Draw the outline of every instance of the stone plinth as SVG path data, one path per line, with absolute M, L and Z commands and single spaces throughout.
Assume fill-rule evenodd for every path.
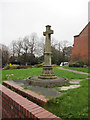
M 49 65 L 45 66 L 47 65 L 43 66 L 43 69 L 39 77 L 37 78 L 46 79 L 56 79 L 57 78 L 54 73 L 52 66 L 47 66 Z
M 61 85 L 65 85 L 63 84 L 68 83 L 68 80 L 67 79 L 62 77 L 58 77 L 55 79 L 56 78 L 52 79 L 42 79 L 37 77 L 39 76 L 34 76 L 36 77 L 29 77 L 27 80 L 28 84 L 30 85 L 43 87 L 50 86 L 55 87 L 53 86 Z

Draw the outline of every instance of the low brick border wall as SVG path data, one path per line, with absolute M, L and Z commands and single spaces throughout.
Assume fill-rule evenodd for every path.
M 38 105 L 30 101 L 18 94 L 12 91 L 4 86 L 0 84 L 0 93 L 2 92 L 2 95 L 0 94 L 1 95 L 0 98 L 1 100 L 2 98 L 2 118 L 5 119 L 3 118 L 7 119 L 10 118 L 12 120 L 14 118 L 18 119 L 19 118 L 25 119 L 26 118 L 30 118 L 32 120 L 32 119 L 37 120 L 44 120 L 42 119 L 47 120 L 62 120 L 62 119 L 54 115 Z
M 35 103 L 36 103 L 41 106 L 45 105 L 48 100 L 48 99 L 45 98 L 45 96 L 36 94 L 35 92 L 28 90 L 26 90 L 19 86 L 9 81 L 3 81 L 3 85 L 11 89 L 12 89 L 24 97 L 28 98 L 30 100 Z
M 2 92 L 0 90 L 0 120 L 2 119 Z

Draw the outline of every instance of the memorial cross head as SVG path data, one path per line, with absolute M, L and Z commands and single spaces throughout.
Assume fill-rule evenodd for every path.
M 46 28 L 46 32 L 43 32 L 43 34 L 44 36 L 53 34 L 53 30 L 51 30 L 51 26 L 49 25 L 47 25 Z

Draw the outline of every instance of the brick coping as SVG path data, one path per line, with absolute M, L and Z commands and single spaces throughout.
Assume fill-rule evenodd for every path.
M 0 84 L 0 90 L 2 93 L 2 99 L 4 97 L 5 99 L 5 96 L 8 100 L 9 98 L 9 100 L 11 104 L 10 103 L 11 110 L 14 110 L 12 106 L 13 105 L 14 106 L 18 106 L 18 108 L 16 108 L 20 111 L 18 112 L 24 111 L 25 116 L 27 116 L 29 118 L 34 118 L 34 120 L 41 120 L 45 119 L 52 120 L 62 120 L 62 119 L 51 113 L 46 110 L 38 105 L 30 101 L 18 94 L 9 89 L 4 86 Z M 7 104 L 9 104 L 8 101 Z
M 36 93 L 30 90 L 27 90 L 22 87 L 20 87 L 20 86 L 13 83 L 9 81 L 3 81 L 3 85 L 9 88 L 22 95 L 22 96 L 27 98 L 33 102 L 35 102 L 37 104 L 41 106 L 45 105 L 49 99 L 46 99 L 45 96 L 41 95 L 39 95 Z

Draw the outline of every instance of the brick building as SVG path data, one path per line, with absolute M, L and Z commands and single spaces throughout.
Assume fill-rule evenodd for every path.
M 86 63 L 88 63 L 88 60 L 90 60 L 90 55 L 89 57 L 90 50 L 89 45 L 90 41 L 89 37 L 90 39 L 90 22 L 89 22 L 82 31 L 81 31 L 79 35 L 74 36 L 74 45 L 72 49 L 72 56 L 70 62 L 72 63 L 79 60 L 82 60 Z

